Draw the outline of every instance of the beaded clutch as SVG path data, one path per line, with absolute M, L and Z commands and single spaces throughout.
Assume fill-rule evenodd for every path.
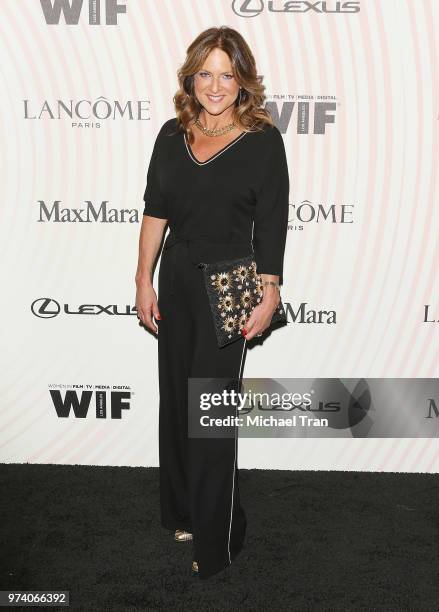
M 256 273 L 257 267 L 252 255 L 248 255 L 240 258 L 212 263 L 199 263 L 198 267 L 203 269 L 204 278 L 212 314 L 219 348 L 243 337 L 241 331 L 245 326 L 254 308 L 263 300 L 263 285 L 261 276 Z M 273 315 L 270 325 L 276 322 L 287 321 L 285 310 L 281 301 L 280 301 Z

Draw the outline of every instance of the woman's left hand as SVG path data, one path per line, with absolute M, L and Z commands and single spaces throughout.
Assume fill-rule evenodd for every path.
M 250 340 L 256 336 L 261 335 L 270 325 L 274 313 L 280 301 L 280 295 L 278 289 L 273 286 L 273 290 L 266 293 L 261 303 L 255 307 L 245 326 L 242 331 L 248 333 L 243 333 L 246 340 Z

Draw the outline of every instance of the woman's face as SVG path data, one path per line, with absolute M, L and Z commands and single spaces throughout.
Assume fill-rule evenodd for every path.
M 201 69 L 195 73 L 194 83 L 195 95 L 200 103 L 208 113 L 215 115 L 219 115 L 228 109 L 233 104 L 239 93 L 239 85 L 235 79 L 230 58 L 222 49 L 215 48 L 208 55 Z

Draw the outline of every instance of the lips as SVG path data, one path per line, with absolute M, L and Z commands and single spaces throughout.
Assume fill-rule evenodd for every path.
M 223 95 L 219 96 L 213 96 L 207 95 L 207 96 L 209 100 L 210 101 L 214 103 L 216 102 L 220 102 L 224 97 Z

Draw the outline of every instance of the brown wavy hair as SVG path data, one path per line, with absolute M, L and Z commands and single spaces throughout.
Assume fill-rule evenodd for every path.
M 233 114 L 233 120 L 242 131 L 259 131 L 263 129 L 264 124 L 274 125 L 273 120 L 268 110 L 262 107 L 266 97 L 264 93 L 265 87 L 262 83 L 263 77 L 257 74 L 256 63 L 253 55 L 247 43 L 239 32 L 227 26 L 222 26 L 217 28 L 213 27 L 201 32 L 188 47 L 185 61 L 177 73 L 178 77 L 179 88 L 173 98 L 176 114 L 178 130 L 184 129 L 190 144 L 195 140 L 189 123 L 196 118 L 202 108 L 194 93 L 194 77 L 196 72 L 201 69 L 204 62 L 211 51 L 216 48 L 220 48 L 229 56 L 235 78 L 242 88 L 241 96 L 236 99 Z

